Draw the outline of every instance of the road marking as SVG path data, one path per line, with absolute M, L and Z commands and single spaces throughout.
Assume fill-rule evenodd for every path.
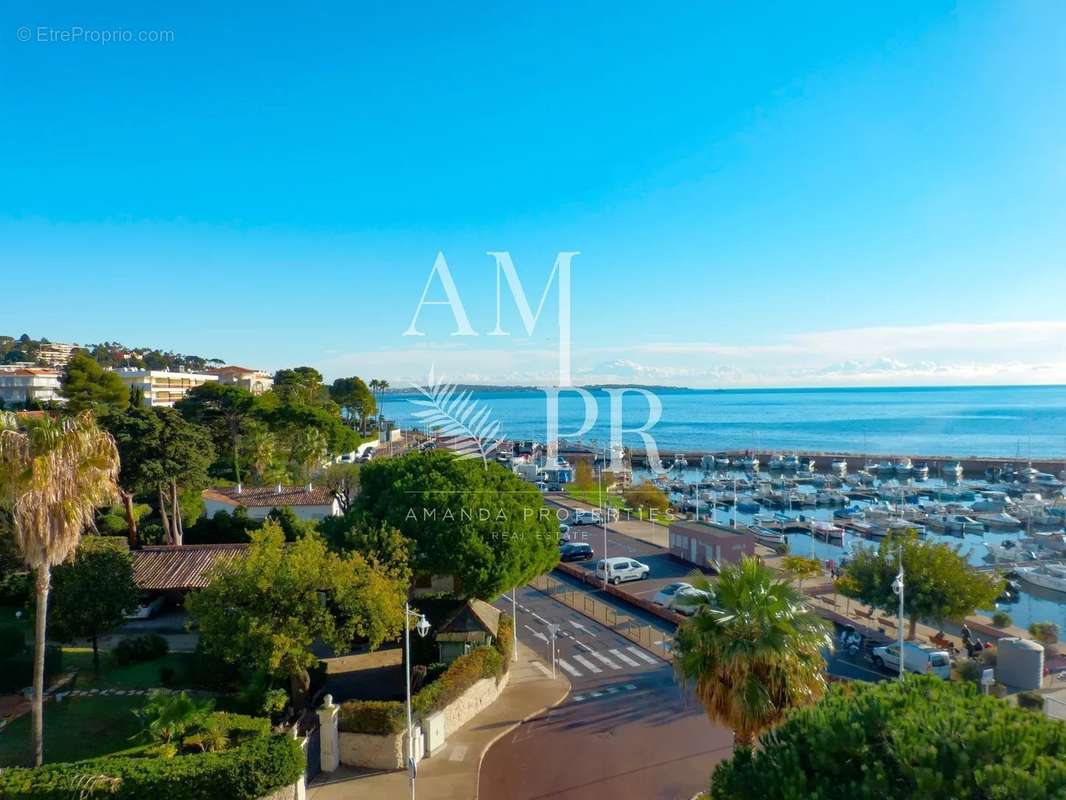
M 592 652 L 591 655 L 609 667 L 613 669 L 621 669 L 621 667 L 617 664 L 608 658 L 597 652 Z
M 451 752 L 448 757 L 450 761 L 460 761 L 464 759 L 469 746 L 460 744 L 453 747 Z
M 629 666 L 638 667 L 640 664 L 627 656 L 617 649 L 609 649 L 610 654 Z
M 543 624 L 548 625 L 548 621 L 536 613 L 531 611 L 532 616 Z
M 538 669 L 547 677 L 552 678 L 552 672 L 546 667 L 537 661 L 529 662 Z
M 582 674 L 566 661 L 561 658 L 557 660 L 558 665 L 562 667 L 566 672 L 575 677 L 581 677 Z
M 536 630 L 528 625 L 523 626 L 532 633 L 536 637 L 542 641 L 546 643 L 548 642 L 546 635 L 541 632 Z
M 620 690 L 616 687 L 608 687 L 605 691 L 609 694 L 613 694 L 618 692 Z
M 648 654 L 644 651 L 634 646 L 628 646 L 627 650 L 647 662 L 653 664 L 658 663 L 656 659 Z
M 591 695 L 593 697 L 599 697 L 603 696 L 603 692 L 592 692 Z
M 594 638 L 596 637 L 596 634 L 589 630 L 585 625 L 572 619 L 568 621 L 576 628 L 586 633 Z
M 600 673 L 602 670 L 591 662 L 579 654 L 574 654 L 574 660 L 587 669 L 594 673 Z
M 637 686 L 633 684 L 628 684 L 621 687 L 624 689 L 628 691 L 632 691 L 637 689 Z
M 575 702 L 581 702 L 585 699 L 584 695 L 574 695 L 571 699 Z
M 583 649 L 587 652 L 591 653 L 593 650 L 592 648 L 582 642 L 575 640 L 576 646 Z

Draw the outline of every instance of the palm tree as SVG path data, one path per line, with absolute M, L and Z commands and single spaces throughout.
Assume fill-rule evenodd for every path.
M 822 650 L 833 646 L 828 625 L 805 605 L 799 592 L 756 559 L 746 556 L 741 562 L 723 567 L 716 587 L 700 576 L 691 581 L 696 588 L 712 593 L 697 601 L 695 613 L 678 628 L 674 644 L 675 670 L 680 679 L 691 682 L 710 719 L 732 728 L 736 745 L 751 747 L 757 736 L 777 724 L 789 709 L 817 700 L 826 688 Z
M 50 420 L 34 424 L 25 430 L 18 430 L 13 415 L 5 415 L 0 422 L 0 504 L 10 509 L 14 523 L 15 543 L 27 565 L 36 572 L 36 601 L 32 716 L 36 766 L 41 766 L 43 759 L 43 714 L 44 660 L 48 594 L 52 567 L 72 558 L 85 528 L 90 525 L 96 508 L 116 502 L 118 498 L 119 454 L 113 438 L 98 428 L 91 412 L 85 412 L 60 423 Z

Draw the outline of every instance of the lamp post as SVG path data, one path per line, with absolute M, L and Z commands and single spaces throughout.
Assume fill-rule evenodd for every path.
M 411 681 L 412 661 L 410 645 L 410 618 L 417 615 L 416 630 L 420 637 L 424 637 L 430 631 L 430 624 L 423 614 L 414 612 L 410 607 L 409 603 L 405 603 L 405 648 L 407 660 L 406 669 L 406 702 L 408 755 L 407 760 L 411 800 L 415 799 L 415 788 L 416 764 L 414 747 L 412 713 L 411 688 Z
M 904 573 L 902 561 L 902 546 L 900 546 L 898 551 L 899 571 L 892 584 L 893 591 L 898 595 L 899 599 L 898 625 L 899 631 L 899 678 L 904 678 L 904 663 L 905 659 L 904 646 Z

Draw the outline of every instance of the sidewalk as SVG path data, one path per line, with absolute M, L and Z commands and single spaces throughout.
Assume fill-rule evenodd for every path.
M 418 764 L 416 787 L 419 800 L 473 800 L 477 795 L 477 782 L 482 758 L 494 742 L 522 722 L 562 702 L 570 691 L 570 682 L 563 676 L 553 679 L 542 655 L 519 643 L 519 661 L 512 664 L 510 681 L 498 700 L 448 739 L 443 748 Z M 409 796 L 407 771 L 373 772 L 342 766 L 334 773 L 320 773 L 307 788 L 307 800 L 395 800 Z

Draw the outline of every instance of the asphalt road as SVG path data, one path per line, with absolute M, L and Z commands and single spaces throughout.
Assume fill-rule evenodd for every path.
M 499 740 L 486 755 L 481 768 L 479 796 L 484 800 L 526 800 L 604 797 L 635 800 L 670 799 L 687 800 L 707 787 L 714 764 L 732 753 L 732 736 L 728 730 L 712 725 L 696 702 L 684 697 L 675 680 L 671 666 L 618 634 L 528 587 L 518 591 L 518 633 L 523 642 L 542 655 L 542 668 L 551 670 L 548 623 L 560 626 L 556 646 L 556 669 L 568 677 L 574 688 L 563 704 L 527 722 Z M 510 601 L 501 600 L 498 607 L 510 611 Z

